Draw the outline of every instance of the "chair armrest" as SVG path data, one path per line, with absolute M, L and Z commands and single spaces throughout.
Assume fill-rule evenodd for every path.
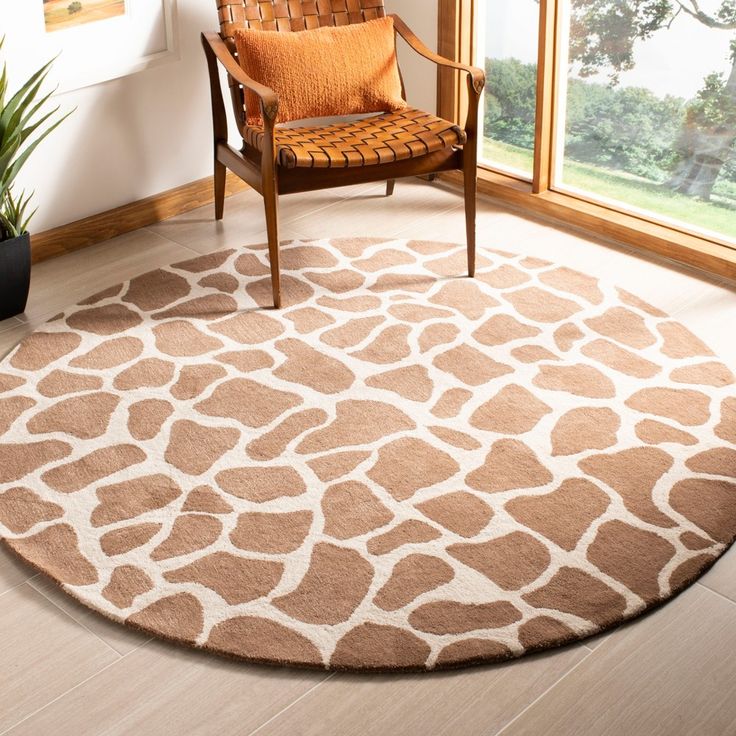
M 476 96 L 480 97 L 485 85 L 485 72 L 479 68 L 463 64 L 447 59 L 432 51 L 417 37 L 400 17 L 394 13 L 390 17 L 393 19 L 395 28 L 399 34 L 415 52 L 438 65 L 453 68 L 465 72 L 470 75 L 471 85 L 472 89 Z
M 207 44 L 218 61 L 224 68 L 233 80 L 258 96 L 261 102 L 262 114 L 266 120 L 274 121 L 278 112 L 279 100 L 277 93 L 268 87 L 250 78 L 238 63 L 219 34 L 215 32 L 202 32 L 202 41 Z

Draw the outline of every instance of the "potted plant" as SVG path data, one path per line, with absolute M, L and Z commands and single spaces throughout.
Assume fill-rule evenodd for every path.
M 52 93 L 41 94 L 40 90 L 52 65 L 53 60 L 43 66 L 25 82 L 15 94 L 8 96 L 7 68 L 4 63 L 0 77 L 0 320 L 22 313 L 26 305 L 30 283 L 31 258 L 30 239 L 28 223 L 35 211 L 28 212 L 31 196 L 22 192 L 16 195 L 13 190 L 14 181 L 23 166 L 40 142 L 60 124 L 70 113 L 55 121 L 53 119 L 59 108 L 44 113 L 43 109 Z M 0 41 L 0 50 L 4 42 L 4 36 Z

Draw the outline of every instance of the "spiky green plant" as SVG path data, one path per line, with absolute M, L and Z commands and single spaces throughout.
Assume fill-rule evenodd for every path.
M 27 212 L 31 196 L 22 192 L 16 197 L 12 190 L 16 177 L 34 150 L 71 112 L 54 121 L 52 119 L 59 110 L 58 106 L 49 112 L 41 114 L 53 91 L 42 95 L 40 91 L 50 70 L 53 60 L 45 64 L 35 73 L 6 101 L 8 90 L 7 66 L 4 62 L 0 79 L 0 241 L 11 239 L 27 231 L 28 221 L 35 211 Z M 5 41 L 4 35 L 0 40 L 0 51 Z

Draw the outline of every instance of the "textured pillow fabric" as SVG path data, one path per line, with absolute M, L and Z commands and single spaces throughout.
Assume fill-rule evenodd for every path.
M 234 35 L 241 66 L 251 78 L 273 89 L 279 96 L 278 122 L 361 113 L 395 111 L 405 107 L 395 48 L 393 18 L 383 18 L 339 27 L 328 27 L 296 32 L 282 32 L 238 29 Z M 246 89 L 246 107 L 249 126 L 261 124 L 259 98 Z

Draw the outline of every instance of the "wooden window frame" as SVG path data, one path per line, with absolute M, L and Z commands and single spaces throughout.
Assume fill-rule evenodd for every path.
M 531 182 L 486 165 L 479 166 L 479 191 L 519 208 L 581 228 L 596 236 L 608 238 L 726 278 L 736 280 L 736 244 L 714 236 L 697 234 L 683 227 L 663 223 L 643 215 L 600 202 L 581 194 L 553 189 L 555 165 L 555 143 L 557 139 L 556 88 L 562 19 L 559 12 L 560 0 L 539 0 L 540 23 L 539 30 L 536 124 L 533 174 Z M 438 0 L 438 50 L 441 55 L 465 63 L 474 63 L 475 55 L 475 3 L 487 0 Z M 457 73 L 451 70 L 442 70 L 438 76 L 437 95 L 438 115 L 456 122 L 462 121 L 466 105 L 466 93 Z

